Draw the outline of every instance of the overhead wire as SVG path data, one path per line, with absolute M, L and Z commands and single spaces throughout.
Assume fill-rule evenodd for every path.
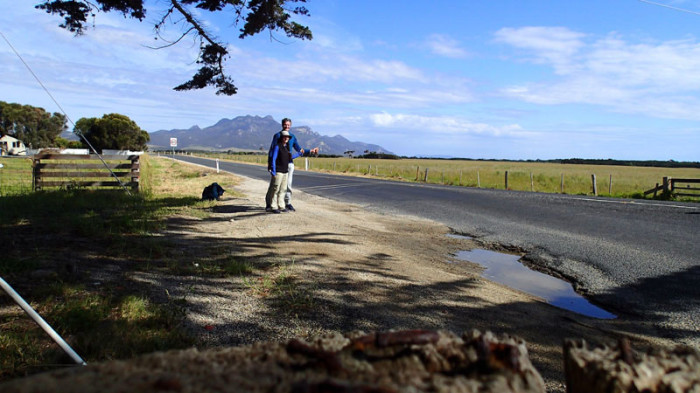
M 667 8 L 678 11 L 693 14 L 700 15 L 700 12 L 690 10 L 673 6 L 665 4 L 647 0 L 638 0 L 638 1 L 649 4 Z
M 31 74 L 47 94 L 60 110 L 68 121 L 73 127 L 75 132 L 89 147 L 92 152 L 98 157 L 105 167 L 116 180 L 121 187 L 125 190 L 128 195 L 132 195 L 126 186 L 112 170 L 102 157 L 96 150 L 86 137 L 79 131 L 75 129 L 75 124 L 60 104 L 42 82 L 29 65 L 11 43 L 1 30 L 0 35 Z

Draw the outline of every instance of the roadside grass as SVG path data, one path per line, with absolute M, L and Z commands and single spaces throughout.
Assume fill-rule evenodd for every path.
M 266 299 L 276 305 L 279 309 L 291 314 L 295 314 L 300 312 L 309 311 L 315 305 L 314 294 L 316 289 L 313 284 L 302 280 L 294 272 L 294 262 L 292 259 L 291 263 L 279 262 L 274 264 L 271 268 L 264 272 L 255 276 L 243 277 L 243 283 L 253 295 Z
M 310 157 L 297 159 L 297 170 L 303 170 L 308 159 L 309 170 L 322 172 L 341 173 L 358 176 L 368 176 L 401 181 L 496 189 L 505 189 L 505 178 L 508 171 L 508 190 L 571 194 L 578 195 L 593 195 L 593 184 L 592 175 L 596 175 L 596 187 L 598 196 L 625 198 L 644 198 L 643 192 L 652 188 L 665 177 L 700 179 L 700 168 L 671 168 L 606 165 L 584 165 L 529 162 L 475 160 L 383 159 Z M 208 153 L 200 155 L 215 158 L 264 165 L 266 161 L 266 155 Z M 700 201 L 700 197 L 675 197 L 680 201 Z M 668 196 L 657 196 L 662 200 Z
M 161 274 L 198 274 L 208 276 L 237 276 L 253 274 L 259 264 L 238 257 L 231 251 L 222 246 L 207 258 L 194 257 L 159 232 L 167 228 L 169 217 L 178 216 L 196 220 L 208 217 L 216 203 L 200 200 L 202 189 L 215 181 L 227 189 L 226 197 L 237 196 L 233 189 L 236 180 L 232 175 L 145 155 L 141 162 L 141 193 L 129 195 L 122 190 L 91 190 L 83 189 L 31 191 L 31 170 L 21 169 L 22 176 L 10 179 L 3 174 L 0 184 L 0 241 L 5 246 L 0 261 L 0 275 L 88 362 L 128 358 L 153 351 L 188 347 L 196 344 L 183 327 L 184 311 L 182 299 L 150 299 L 148 289 L 127 279 L 129 271 L 156 271 Z M 72 366 L 73 362 L 4 292 L 0 292 L 0 381 L 60 367 Z M 109 268 L 118 270 L 114 275 L 97 279 L 89 273 Z M 27 165 L 27 160 L 14 160 L 11 165 Z M 9 167 L 4 158 L 2 171 Z
M 2 157 L 0 160 L 1 167 L 0 168 L 0 197 L 11 195 L 21 195 L 31 191 L 33 186 L 32 181 L 32 160 L 28 157 Z

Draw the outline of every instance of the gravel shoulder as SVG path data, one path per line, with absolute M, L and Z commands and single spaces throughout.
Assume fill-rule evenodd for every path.
M 170 218 L 165 237 L 190 241 L 181 244 L 199 244 L 201 253 L 208 247 L 223 247 L 230 251 L 230 258 L 251 267 L 251 274 L 241 276 L 214 278 L 202 276 L 164 276 L 151 272 L 131 272 L 131 279 L 152 288 L 153 296 L 179 299 L 185 307 L 188 327 L 198 338 L 201 348 L 242 345 L 263 341 L 282 341 L 295 337 L 304 338 L 324 333 L 400 329 L 445 329 L 458 333 L 473 329 L 513 335 L 526 340 L 531 359 L 546 381 L 549 391 L 563 391 L 562 341 L 567 338 L 581 338 L 594 343 L 611 343 L 623 336 L 630 338 L 635 347 L 669 346 L 674 343 L 656 337 L 653 326 L 637 319 L 596 320 L 548 305 L 540 299 L 482 278 L 480 266 L 454 259 L 456 251 L 486 247 L 471 239 L 449 237 L 450 229 L 432 221 L 367 212 L 358 206 L 343 204 L 295 191 L 293 203 L 298 212 L 275 215 L 264 211 L 265 182 L 243 178 L 233 188 L 239 196 L 227 195 L 216 204 L 210 217 L 204 219 L 180 216 Z

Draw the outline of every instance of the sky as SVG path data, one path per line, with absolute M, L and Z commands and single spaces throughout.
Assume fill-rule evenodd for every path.
M 109 113 L 125 114 L 148 132 L 211 126 L 221 119 L 249 115 L 293 118 L 293 126 L 307 126 L 319 134 L 379 145 L 393 153 L 408 156 L 528 160 L 565 158 L 700 161 L 700 0 L 444 0 L 422 1 L 388 0 L 307 0 L 310 16 L 295 19 L 311 28 L 314 37 L 311 41 L 291 39 L 278 32 L 267 32 L 241 40 L 231 12 L 211 13 L 193 10 L 209 31 L 228 45 L 227 71 L 239 89 L 235 96 L 216 95 L 213 89 L 177 92 L 172 88 L 188 80 L 197 69 L 198 43 L 188 37 L 175 46 L 153 50 L 166 42 L 154 39 L 153 27 L 168 3 L 164 0 L 147 0 L 147 17 L 142 23 L 115 13 L 97 13 L 85 35 L 77 37 L 58 26 L 63 19 L 33 8 L 34 2 L 4 0 L 0 26 L 0 100 L 41 107 L 50 112 L 64 111 L 73 122 L 84 117 L 100 117 Z M 168 25 L 162 36 L 174 40 L 182 30 L 181 25 Z M 24 61 L 49 92 L 50 96 L 23 63 Z

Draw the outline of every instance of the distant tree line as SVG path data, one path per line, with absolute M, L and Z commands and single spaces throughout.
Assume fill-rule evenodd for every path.
M 87 148 L 86 139 L 96 150 L 109 149 L 143 151 L 147 149 L 146 143 L 150 140 L 149 134 L 138 126 L 135 122 L 124 115 L 118 114 L 108 114 L 100 118 L 80 118 L 75 125 L 74 130 L 85 138 L 80 141 L 69 141 L 60 137 L 60 134 L 68 129 L 66 117 L 60 113 L 49 113 L 45 109 L 28 105 L 0 101 L 0 136 L 9 135 L 22 141 L 25 145 L 35 149 L 55 147 L 60 148 Z
M 394 154 L 382 153 L 373 152 L 369 152 L 362 155 L 356 157 L 356 158 L 377 159 L 392 159 L 396 160 L 402 158 Z
M 700 168 L 700 162 L 681 162 L 673 160 L 664 161 L 654 160 L 625 160 L 603 159 L 590 159 L 573 158 L 569 159 L 561 159 L 549 160 L 545 162 L 568 164 L 604 165 L 629 166 L 652 167 L 679 168 Z

